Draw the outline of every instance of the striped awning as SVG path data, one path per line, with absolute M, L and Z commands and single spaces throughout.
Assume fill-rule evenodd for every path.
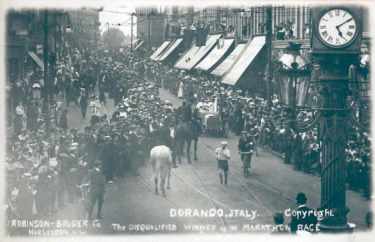
M 44 62 L 38 57 L 36 53 L 29 51 L 28 54 L 41 69 L 43 72 L 44 70 Z
M 155 60 L 161 55 L 163 51 L 165 51 L 171 42 L 172 41 L 164 41 L 159 47 L 150 57 L 151 60 Z
M 176 64 L 175 67 L 181 69 L 190 70 L 194 68 L 199 62 L 203 60 L 203 59 L 214 47 L 221 36 L 220 34 L 215 34 L 217 35 L 212 35 L 208 36 L 207 40 L 205 45 L 199 47 L 194 45 Z
M 164 51 L 158 56 L 157 61 L 163 61 L 168 58 L 168 56 L 172 55 L 172 54 L 180 45 L 183 41 L 183 40 L 184 39 L 180 38 L 175 40 L 167 47 L 168 48 Z
M 140 41 L 136 46 L 134 49 L 135 50 L 139 49 L 144 43 L 144 41 Z
M 179 59 L 175 65 L 176 68 L 183 69 L 188 69 L 188 65 L 192 60 L 195 54 L 199 51 L 200 47 L 194 46 L 193 46 Z
M 232 52 L 227 56 L 223 62 L 214 69 L 211 73 L 212 74 L 216 76 L 222 77 L 223 76 L 229 71 L 239 58 L 243 52 L 246 46 L 246 44 L 238 44 Z
M 230 71 L 226 73 L 222 80 L 222 83 L 230 85 L 236 85 L 236 84 L 240 79 L 249 67 L 253 62 L 257 56 L 261 51 L 265 45 L 266 43 L 265 38 L 266 40 L 265 36 L 256 36 L 247 44 L 243 53 L 239 58 L 238 60 L 233 66 L 230 70 Z
M 207 71 L 214 68 L 223 58 L 226 55 L 232 50 L 233 50 L 234 43 L 234 39 L 220 39 L 218 44 L 212 50 L 195 68 L 198 69 Z

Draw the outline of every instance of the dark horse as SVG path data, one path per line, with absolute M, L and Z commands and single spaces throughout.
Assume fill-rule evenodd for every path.
M 199 119 L 194 119 L 194 118 L 190 121 L 185 121 L 179 120 L 177 123 L 175 130 L 176 152 L 176 158 L 181 164 L 181 159 L 183 155 L 184 151 L 185 144 L 187 145 L 186 148 L 186 152 L 188 163 L 191 163 L 191 158 L 190 154 L 191 142 L 194 141 L 194 160 L 197 160 L 197 145 L 199 137 L 201 133 L 202 127 L 201 123 Z

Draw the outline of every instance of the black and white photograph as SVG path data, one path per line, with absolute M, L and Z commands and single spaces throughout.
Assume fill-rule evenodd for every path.
M 186 1 L 182 4 L 157 2 L 141 5 L 127 1 L 68 6 L 61 1 L 52 6 L 35 5 L 25 0 L 25 7 L 8 1 L 3 10 L 2 79 L 3 156 L 1 161 L 4 197 L 1 201 L 4 237 L 8 239 L 47 238 L 64 241 L 64 237 L 120 236 L 157 235 L 198 235 L 266 235 L 310 236 L 371 233 L 373 224 L 371 99 L 371 1 L 352 3 L 341 1 L 313 4 L 308 1 L 288 2 L 278 1 L 265 3 L 254 1 L 227 4 L 211 4 Z

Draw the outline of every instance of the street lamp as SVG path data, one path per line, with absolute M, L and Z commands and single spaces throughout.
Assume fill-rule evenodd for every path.
M 41 87 L 39 83 L 34 83 L 32 86 L 32 95 L 33 99 L 39 101 L 41 98 Z
M 293 42 L 289 42 L 289 44 L 285 51 L 281 56 L 279 60 L 281 65 L 280 74 L 280 89 L 281 87 L 280 93 L 281 99 L 284 105 L 286 105 L 290 108 L 294 109 L 296 107 L 302 107 L 306 104 L 307 98 L 307 93 L 309 89 L 309 85 L 310 73 L 309 66 L 306 60 L 300 54 L 300 45 Z
M 298 135 L 297 128 L 297 108 L 301 108 L 305 105 L 308 95 L 310 83 L 309 81 L 310 77 L 310 72 L 308 63 L 300 54 L 300 49 L 301 45 L 290 41 L 289 44 L 285 51 L 280 57 L 279 62 L 281 66 L 279 74 L 280 74 L 280 96 L 282 104 L 284 104 L 288 115 L 288 124 L 289 128 L 287 133 L 287 137 L 291 137 L 292 133 Z M 286 149 L 285 163 L 291 163 L 291 155 L 292 146 L 288 144 L 291 148 L 291 149 Z M 294 145 L 300 145 L 299 143 Z

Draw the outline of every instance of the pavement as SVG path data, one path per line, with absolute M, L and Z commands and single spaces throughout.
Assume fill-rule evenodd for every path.
M 100 225 L 88 232 L 109 234 L 115 233 L 156 233 L 166 231 L 162 229 L 157 230 L 154 226 L 162 224 L 173 226 L 168 232 L 206 233 L 225 231 L 236 232 L 252 224 L 273 224 L 272 215 L 276 212 L 295 207 L 295 197 L 298 192 L 304 192 L 308 199 L 308 206 L 315 208 L 320 206 L 320 177 L 293 170 L 292 166 L 284 164 L 279 157 L 267 151 L 260 149 L 259 155 L 253 158 L 250 177 L 244 178 L 241 171 L 241 163 L 237 148 L 238 137 L 231 135 L 226 139 L 233 157 L 229 165 L 229 182 L 227 186 L 219 184 L 216 161 L 214 151 L 216 147 L 220 144 L 221 138 L 201 137 L 198 146 L 198 161 L 194 161 L 191 165 L 184 160 L 178 168 L 172 169 L 171 182 L 171 189 L 167 190 L 167 198 L 154 194 L 151 176 L 151 167 L 147 165 L 141 168 L 139 176 L 127 176 L 107 186 L 103 211 L 103 219 L 96 222 Z M 370 208 L 370 202 L 366 200 L 359 194 L 351 191 L 347 191 L 347 205 L 350 210 L 348 217 L 349 222 L 355 223 L 359 230 L 365 229 L 365 217 Z M 75 202 L 58 212 L 57 218 L 77 219 L 81 217 L 82 206 Z M 78 107 L 71 106 L 69 110 L 69 125 L 78 128 L 83 127 L 89 119 L 90 113 L 86 120 L 82 120 Z M 221 217 L 203 217 L 189 216 L 186 209 L 205 209 L 214 212 L 224 211 L 227 216 Z M 171 101 L 173 105 L 181 105 L 182 101 L 165 90 L 160 89 L 160 97 Z M 109 113 L 113 112 L 113 104 L 108 104 L 105 111 Z M 235 209 L 242 213 L 234 216 L 228 216 Z M 184 212 L 183 216 L 174 216 L 177 209 Z M 285 218 L 287 224 L 290 218 Z M 248 212 L 245 216 L 242 212 Z

